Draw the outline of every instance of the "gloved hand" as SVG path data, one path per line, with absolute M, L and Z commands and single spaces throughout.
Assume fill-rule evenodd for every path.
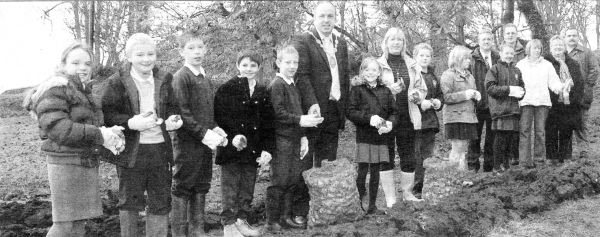
M 467 99 L 475 99 L 475 95 L 477 91 L 472 89 L 467 89 L 466 91 L 465 89 L 465 94 Z
M 377 115 L 373 115 L 372 117 L 371 115 L 370 121 L 370 125 L 374 127 L 378 127 L 382 122 L 382 121 L 386 121 L 384 119 Z
M 317 104 L 312 105 L 309 109 L 308 112 L 309 116 L 311 114 L 315 114 L 318 116 L 316 117 L 321 117 L 320 106 Z
M 433 108 L 436 110 L 440 109 L 442 105 L 440 100 L 436 99 L 432 99 Z
M 301 140 L 301 145 L 300 158 L 301 160 L 304 159 L 304 158 L 308 152 L 308 142 L 307 137 L 302 137 Z
M 408 91 L 408 98 L 409 102 L 416 104 L 417 104 L 421 103 L 421 99 L 418 91 L 416 90 L 412 90 Z
M 228 136 L 223 129 L 217 126 L 218 127 L 213 128 L 212 131 L 218 134 L 223 137 L 227 137 Z
M 234 137 L 232 141 L 232 145 L 238 150 L 236 151 L 240 151 L 247 147 L 247 140 L 245 136 L 240 134 Z
M 209 147 L 210 149 L 215 150 L 218 148 L 216 147 L 224 143 L 223 139 L 224 141 L 225 139 L 225 143 L 227 142 L 227 138 L 225 138 L 221 136 L 212 130 L 208 129 L 207 130 L 203 138 L 202 143 Z
M 161 120 L 158 121 L 150 115 L 154 114 L 151 112 L 146 112 L 148 113 L 135 115 L 135 116 L 128 120 L 128 125 L 130 129 L 139 131 L 143 131 L 157 126 L 163 121 Z
M 104 140 L 103 145 L 106 149 L 110 150 L 113 154 L 117 155 L 124 150 L 125 146 L 125 140 L 124 136 L 121 137 L 113 132 L 113 129 L 118 130 L 119 128 L 124 129 L 123 127 L 116 126 L 116 129 L 115 127 L 111 128 L 110 129 L 103 126 L 99 128 Z
M 380 135 L 385 133 L 389 133 L 392 130 L 393 126 L 392 122 L 390 121 L 385 121 L 385 126 L 383 126 L 379 127 L 378 132 Z
M 167 131 L 171 131 L 179 129 L 183 124 L 183 120 L 182 120 L 180 115 L 172 115 L 165 121 L 166 129 Z
M 259 165 L 259 166 L 263 166 L 270 162 L 270 161 L 272 158 L 271 154 L 269 152 L 263 151 L 262 150 L 261 155 L 256 161 Z
M 311 114 L 307 115 L 302 115 L 300 121 L 300 126 L 303 127 L 315 127 L 319 124 L 323 122 L 324 118 L 320 117 L 319 118 L 317 114 Z
M 481 99 L 481 95 L 479 91 L 475 91 L 475 95 L 474 98 L 476 101 L 480 101 Z
M 431 101 L 429 100 L 426 100 L 422 101 L 420 106 L 423 111 L 425 111 L 431 108 L 432 108 L 433 105 Z
M 517 98 L 521 98 L 523 97 L 525 92 L 523 88 L 518 86 L 509 86 L 509 96 L 512 97 Z

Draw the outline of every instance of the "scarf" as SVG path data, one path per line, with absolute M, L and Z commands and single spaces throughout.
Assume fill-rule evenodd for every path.
M 560 69 L 559 76 L 560 80 L 564 85 L 566 81 L 568 86 L 564 86 L 563 89 L 559 95 L 559 102 L 561 102 L 565 104 L 570 104 L 569 95 L 571 89 L 573 85 L 572 79 L 568 68 L 565 62 L 565 58 L 564 54 L 559 54 L 561 55 L 553 55 L 560 65 Z

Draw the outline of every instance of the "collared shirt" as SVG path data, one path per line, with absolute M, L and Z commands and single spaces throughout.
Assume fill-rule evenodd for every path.
M 489 68 L 491 68 L 492 64 L 491 57 L 491 51 L 489 51 L 486 53 L 484 53 L 481 49 L 480 47 L 480 52 L 482 56 Z
M 153 114 L 149 116 L 155 119 L 158 119 L 158 116 L 156 115 L 154 95 L 155 95 L 154 78 L 151 70 L 151 74 L 148 79 L 143 79 L 132 67 L 130 74 L 134 80 L 136 86 L 138 91 L 140 107 L 140 114 L 144 114 L 150 112 Z M 164 138 L 162 134 L 161 126 L 157 126 L 140 132 L 140 144 L 155 144 L 164 142 Z
M 293 80 L 294 79 L 289 79 L 284 75 L 281 73 L 275 73 L 277 74 L 275 75 L 280 77 L 289 85 L 295 86 L 295 84 Z
M 207 76 L 206 75 L 205 71 L 203 67 L 200 67 L 200 70 L 198 70 L 193 66 L 187 62 L 183 65 L 190 69 L 190 70 L 195 76 L 199 76 L 197 75 L 202 74 L 203 76 Z
M 321 32 L 317 31 L 321 39 L 322 44 L 327 55 L 328 62 L 330 66 L 330 70 L 332 79 L 332 84 L 329 99 L 332 100 L 339 100 L 341 95 L 339 78 L 339 74 L 336 55 L 335 54 L 336 50 L 335 46 L 333 42 L 333 32 L 328 36 L 324 36 Z

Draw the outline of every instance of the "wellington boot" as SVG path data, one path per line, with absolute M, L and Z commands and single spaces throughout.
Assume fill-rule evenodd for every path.
M 189 203 L 188 212 L 188 236 L 198 237 L 203 236 L 207 236 L 204 229 L 205 221 L 204 215 L 205 217 L 205 194 L 197 193 L 199 194 L 194 195 L 192 199 Z
M 120 227 L 121 236 L 124 237 L 137 237 L 139 236 L 138 229 L 138 224 L 137 226 L 139 216 L 138 211 L 119 211 Z
M 187 237 L 187 230 L 188 226 L 187 224 L 188 218 L 187 219 L 188 206 L 188 200 L 183 198 L 175 197 L 177 196 L 172 195 L 172 209 L 170 213 L 170 217 L 171 231 L 173 237 Z
M 147 214 L 146 221 L 146 236 L 149 237 L 166 237 L 168 233 L 168 223 L 169 219 L 168 215 L 161 215 Z
M 267 222 L 264 228 L 266 232 L 280 232 L 283 228 L 280 222 L 281 212 L 283 197 L 283 191 L 280 187 L 272 186 L 267 188 L 266 195 L 266 214 Z
M 247 236 L 256 237 L 261 236 L 262 232 L 261 234 L 262 230 L 259 228 L 254 228 L 248 224 L 247 220 L 237 219 L 236 223 L 234 224 L 237 229 L 243 236 Z
M 235 224 L 231 224 L 223 227 L 224 237 L 244 237 L 244 235 L 240 233 L 238 229 L 236 228 Z
M 422 199 L 418 199 L 414 196 L 412 192 L 414 186 L 415 176 L 415 172 L 411 173 L 401 172 L 401 184 L 400 184 L 403 194 L 403 200 L 406 201 L 423 201 Z
M 393 170 L 390 170 L 386 171 L 381 171 L 380 174 L 380 181 L 383 188 L 384 193 L 386 200 L 387 207 L 390 208 L 396 203 L 396 188 L 394 180 L 394 175 Z
M 293 202 L 293 193 L 289 191 L 284 193 L 284 202 L 283 213 L 281 217 L 281 222 L 286 226 L 290 228 L 297 229 L 306 229 L 306 226 L 299 223 L 294 222 L 292 218 Z

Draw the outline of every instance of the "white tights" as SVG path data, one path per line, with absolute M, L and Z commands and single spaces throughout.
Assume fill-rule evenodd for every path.
M 77 237 L 84 236 L 85 232 L 85 225 L 86 221 L 84 220 L 78 220 L 76 221 L 55 222 L 54 221 L 52 226 L 46 236 L 47 237 Z
M 458 163 L 458 169 L 461 170 L 466 170 L 468 169 L 466 159 L 466 154 L 467 150 L 468 140 L 464 140 L 453 139 L 449 140 L 451 141 L 452 148 L 449 155 L 449 161 Z

